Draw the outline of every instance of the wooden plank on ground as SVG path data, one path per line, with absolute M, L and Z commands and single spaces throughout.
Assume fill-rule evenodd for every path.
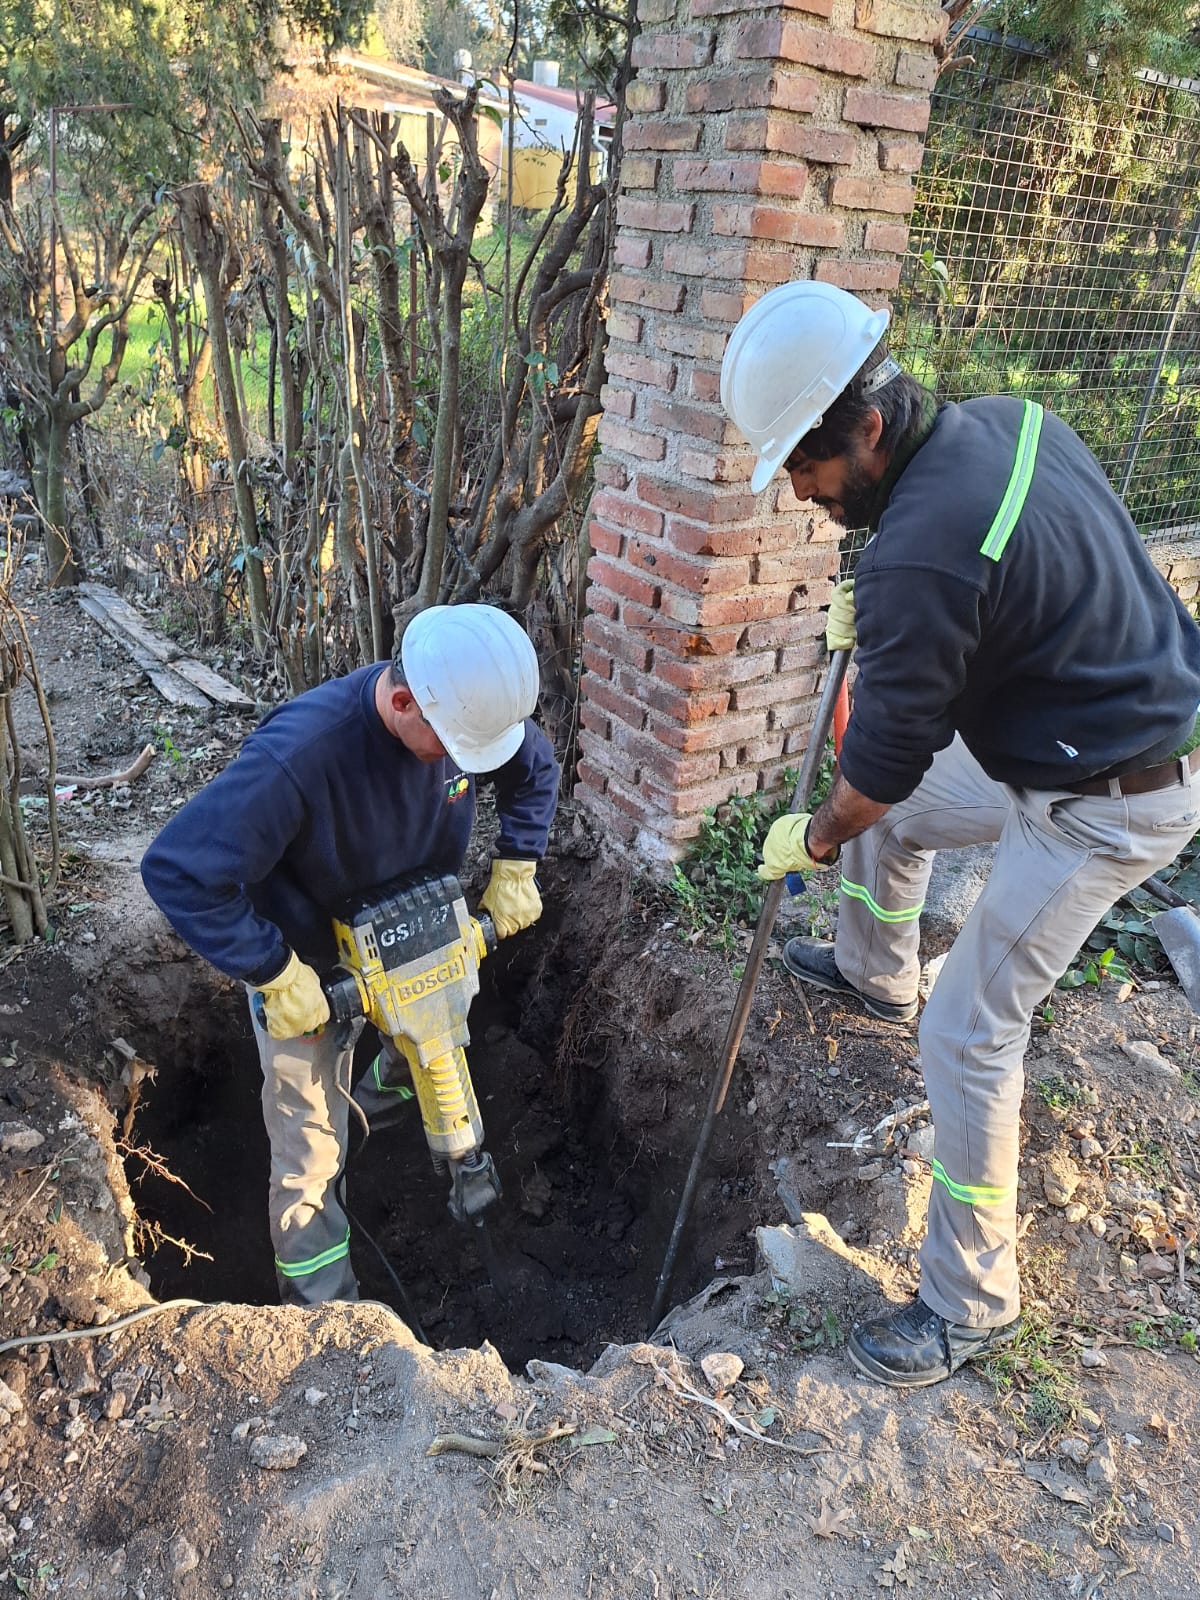
M 203 663 L 191 657 L 181 657 L 172 663 L 173 670 L 188 680 L 206 694 L 211 701 L 239 710 L 252 711 L 256 709 L 255 701 Z
M 146 673 L 155 689 L 171 704 L 206 710 L 213 703 L 202 690 L 182 676 L 160 658 L 135 641 L 113 622 L 107 611 L 93 596 L 80 593 L 78 599 L 79 606 L 126 650 L 139 668 Z

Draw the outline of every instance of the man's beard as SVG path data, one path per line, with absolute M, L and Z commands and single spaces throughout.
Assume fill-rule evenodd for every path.
M 877 483 L 865 465 L 850 456 L 847 462 L 845 483 L 840 501 L 841 512 L 833 518 L 841 525 L 851 529 L 866 526 L 877 492 Z

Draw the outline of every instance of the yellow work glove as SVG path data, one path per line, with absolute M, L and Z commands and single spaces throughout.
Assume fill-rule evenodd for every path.
M 770 883 L 794 872 L 801 873 L 833 865 L 841 851 L 825 861 L 818 861 L 811 857 L 806 846 L 807 829 L 812 819 L 811 813 L 788 813 L 776 820 L 771 826 L 764 842 L 762 863 L 757 870 L 759 878 Z
M 848 579 L 835 586 L 827 615 L 826 641 L 829 652 L 854 649 L 856 642 L 855 609 L 853 596 L 854 579 Z
M 273 1039 L 287 1039 L 317 1032 L 329 1019 L 330 1009 L 316 972 L 292 952 L 282 971 L 272 979 L 256 986 L 262 997 L 267 1032 Z
M 535 881 L 537 863 L 533 861 L 496 859 L 493 863 L 489 883 L 480 900 L 480 907 L 492 917 L 498 938 L 503 939 L 536 922 L 542 914 L 542 903 Z

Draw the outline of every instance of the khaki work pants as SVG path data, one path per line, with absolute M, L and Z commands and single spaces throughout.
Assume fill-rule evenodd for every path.
M 1015 1243 L 1019 1118 L 1023 1089 L 1023 1061 L 1034 1008 L 1045 998 L 1106 910 L 1128 890 L 1168 863 L 1200 826 L 1200 775 L 1194 788 L 1185 762 L 1177 785 L 1143 795 L 1082 796 L 1069 792 L 1016 789 L 992 781 L 958 739 L 938 755 L 917 790 L 844 848 L 835 960 L 853 985 L 883 1001 L 909 1001 L 917 991 L 919 922 L 935 850 L 998 841 L 989 879 L 946 959 L 919 1025 L 920 1056 L 936 1134 L 927 1237 L 921 1251 L 921 1299 L 955 1325 L 1000 1326 L 1017 1316 L 1020 1303 Z
M 313 1305 L 332 1300 L 357 1300 L 360 1294 L 349 1256 L 349 1223 L 336 1190 L 347 1154 L 349 1102 L 342 1090 L 348 1090 L 354 1046 L 362 1025 L 358 1023 L 349 1039 L 329 1025 L 317 1035 L 283 1040 L 272 1039 L 258 1017 L 255 991 L 250 991 L 250 1010 L 263 1073 L 262 1107 L 270 1145 L 269 1216 L 280 1296 L 284 1304 Z

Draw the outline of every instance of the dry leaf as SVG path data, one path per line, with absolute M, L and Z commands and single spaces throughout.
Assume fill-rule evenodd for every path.
M 1088 1505 L 1092 1503 L 1090 1495 L 1074 1482 L 1064 1470 L 1051 1463 L 1027 1462 L 1024 1468 L 1025 1475 L 1041 1485 L 1057 1498 L 1069 1504 Z
M 812 1532 L 816 1537 L 829 1538 L 834 1536 L 849 1537 L 852 1531 L 844 1525 L 852 1519 L 852 1513 L 849 1508 L 831 1509 L 826 1500 L 822 1498 L 818 1515 L 814 1517 L 806 1517 Z

